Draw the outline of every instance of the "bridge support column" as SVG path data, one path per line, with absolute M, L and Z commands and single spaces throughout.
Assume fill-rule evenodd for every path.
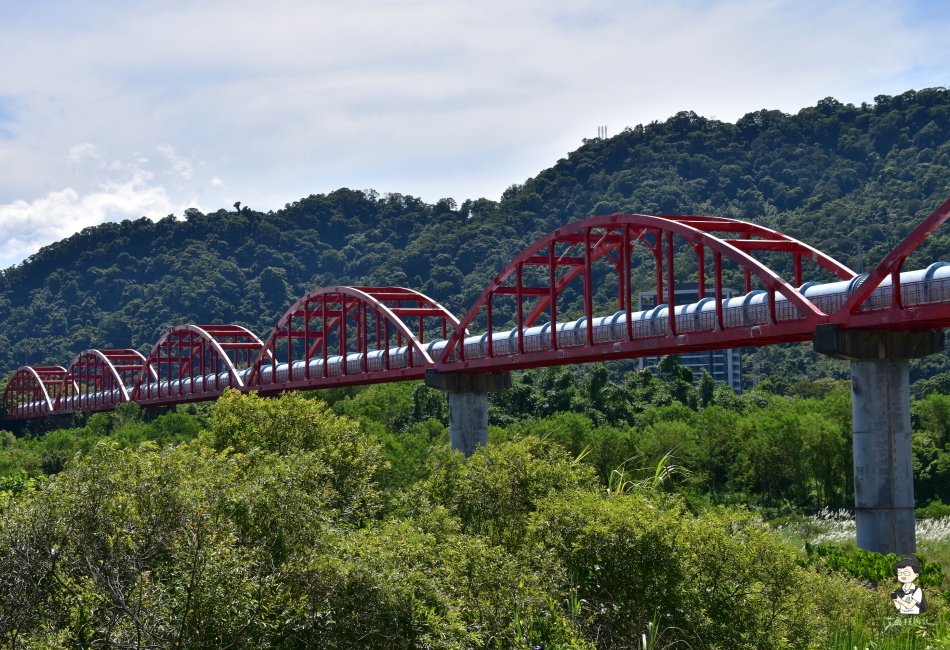
M 508 388 L 511 384 L 510 373 L 482 373 L 478 374 L 458 373 L 442 373 L 432 370 L 426 370 L 425 385 L 439 389 L 447 393 L 450 419 L 449 431 L 451 448 L 461 451 L 467 456 L 471 456 L 477 446 L 487 444 L 488 440 L 488 393 Z
M 944 350 L 944 335 L 942 331 L 905 331 L 843 330 L 834 325 L 821 325 L 816 330 L 813 341 L 815 350 L 823 354 L 851 361 L 851 380 L 855 511 L 858 548 L 884 553 L 908 554 L 916 551 L 909 385 L 909 359 L 921 357 Z

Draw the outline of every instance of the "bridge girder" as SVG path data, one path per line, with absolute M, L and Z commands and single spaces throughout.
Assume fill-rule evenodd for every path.
M 161 337 L 148 356 L 132 392 L 131 399 L 142 404 L 173 403 L 216 398 L 228 387 L 243 389 L 246 384 L 239 371 L 251 367 L 263 344 L 257 336 L 242 326 L 226 324 L 213 325 L 181 325 L 173 327 Z
M 3 400 L 7 413 L 17 419 L 24 419 L 48 416 L 53 413 L 53 402 L 58 395 L 66 369 L 61 366 L 22 366 L 13 373 L 4 391 Z

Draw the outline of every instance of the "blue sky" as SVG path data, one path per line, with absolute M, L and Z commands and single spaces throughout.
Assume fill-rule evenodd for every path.
M 605 0 L 467 0 L 269 0 L 105 0 L 95 3 L 36 0 L 0 2 L 0 224 L 0 269 L 18 263 L 44 245 L 102 221 L 178 214 L 191 205 L 208 212 L 240 202 L 260 210 L 276 209 L 301 197 L 344 187 L 411 194 L 425 199 L 499 197 L 507 186 L 537 174 L 606 125 L 610 134 L 687 109 L 730 122 L 761 107 L 793 112 L 829 96 L 854 104 L 911 89 L 950 85 L 950 3 L 913 1 L 687 0 L 660 2 Z

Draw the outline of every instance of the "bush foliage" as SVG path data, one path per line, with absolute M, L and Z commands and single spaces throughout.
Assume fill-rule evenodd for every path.
M 167 414 L 149 422 L 140 411 L 92 418 L 84 428 L 61 431 L 58 439 L 88 441 L 56 474 L 10 473 L 0 484 L 0 640 L 15 647 L 154 647 L 633 648 L 645 633 L 656 642 L 702 648 L 823 648 L 855 612 L 873 628 L 888 620 L 887 597 L 854 582 L 828 560 L 808 562 L 748 512 L 714 505 L 698 511 L 665 482 L 634 479 L 607 491 L 595 465 L 567 447 L 585 445 L 596 426 L 584 416 L 552 416 L 549 425 L 524 423 L 495 431 L 496 441 L 467 458 L 446 448 L 443 425 L 429 418 L 430 431 L 382 415 L 389 396 L 384 390 L 377 403 L 365 396 L 335 413 L 322 402 L 291 394 L 269 399 L 230 392 L 213 406 L 196 435 L 186 436 L 200 420 L 192 413 Z M 651 426 L 693 427 L 698 412 L 667 406 L 643 411 Z M 391 437 L 396 425 L 428 442 L 424 450 L 384 445 L 372 431 L 382 418 Z M 423 462 L 406 477 L 393 474 L 400 452 Z M 942 616 L 943 601 L 935 589 L 929 615 Z M 711 422 L 727 417 L 711 403 Z M 694 489 L 692 474 L 678 488 Z

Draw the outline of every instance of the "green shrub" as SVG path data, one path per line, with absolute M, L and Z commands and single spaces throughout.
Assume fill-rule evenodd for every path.
M 481 447 L 469 458 L 446 448 L 435 448 L 430 457 L 430 466 L 427 478 L 416 485 L 405 499 L 407 510 L 411 512 L 423 502 L 441 505 L 460 520 L 463 532 L 485 536 L 491 542 L 513 550 L 519 546 L 525 534 L 529 516 L 544 498 L 579 489 L 594 490 L 597 484 L 591 467 L 570 457 L 558 444 L 532 437 L 520 440 Z
M 807 564 L 822 571 L 837 571 L 875 587 L 879 584 L 896 583 L 895 566 L 903 557 L 895 554 L 882 554 L 858 548 L 846 548 L 832 544 L 820 544 L 816 545 L 806 542 L 805 549 L 808 560 Z M 935 562 L 927 562 L 925 558 L 917 555 L 922 570 L 916 583 L 925 587 L 941 587 L 946 577 L 942 566 Z
M 588 638 L 596 639 L 599 648 L 622 648 L 656 625 L 666 640 L 708 649 L 781 649 L 821 647 L 831 623 L 846 612 L 871 608 L 875 602 L 870 592 L 839 578 L 818 575 L 799 566 L 795 550 L 777 540 L 761 523 L 739 512 L 709 513 L 695 518 L 673 497 L 636 492 L 607 498 L 593 493 L 564 494 L 544 501 L 533 516 L 529 536 L 534 548 L 553 552 L 569 576 L 562 593 L 579 603 L 575 619 Z
M 353 522 L 374 515 L 382 504 L 376 477 L 382 467 L 383 461 L 379 442 L 364 432 L 356 422 L 334 413 L 323 402 L 308 399 L 296 393 L 286 393 L 276 398 L 263 398 L 253 393 L 245 395 L 229 389 L 214 405 L 212 425 L 200 440 L 218 450 L 230 449 L 237 452 L 263 451 L 281 456 L 309 452 L 328 469 L 328 482 L 335 494 L 332 506 L 342 512 L 348 513 Z
M 950 504 L 943 503 L 939 498 L 930 502 L 925 506 L 916 508 L 916 519 L 940 519 L 950 517 Z
M 394 649 L 429 648 L 479 648 L 503 650 L 528 649 L 537 646 L 564 649 L 592 649 L 592 645 L 579 636 L 558 606 L 552 604 L 544 588 L 544 571 L 529 572 L 516 557 L 499 547 L 489 545 L 480 537 L 460 534 L 450 518 L 437 521 L 427 517 L 381 522 L 337 540 L 332 548 L 309 554 L 299 567 L 289 568 L 288 588 L 294 595 L 286 636 L 297 647 L 353 648 L 384 647 Z

